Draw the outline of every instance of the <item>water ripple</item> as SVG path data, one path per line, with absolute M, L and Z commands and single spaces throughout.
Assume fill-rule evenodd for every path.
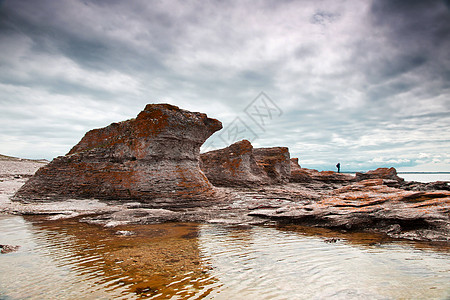
M 396 299 L 400 298 L 431 299 L 445 299 L 450 297 L 450 253 L 414 247 L 408 244 L 393 241 L 386 243 L 373 242 L 366 234 L 352 241 L 349 236 L 338 236 L 334 233 L 297 227 L 276 228 L 272 227 L 247 227 L 243 228 L 217 225 L 169 224 L 138 226 L 126 229 L 138 232 L 132 237 L 119 237 L 112 231 L 76 222 L 50 223 L 28 222 L 18 216 L 0 216 L 0 243 L 21 245 L 20 251 L 0 256 L 0 299 L 241 299 Z M 327 237 L 337 238 L 335 243 L 326 243 Z M 185 234 L 193 231 L 197 234 Z
M 438 254 L 394 244 L 387 249 L 380 248 L 376 250 L 357 247 L 344 241 L 336 243 L 324 243 L 325 239 L 317 236 L 307 236 L 294 232 L 282 232 L 273 228 L 255 227 L 251 229 L 241 230 L 213 225 L 201 226 L 200 247 L 203 257 L 212 266 L 212 274 L 223 284 L 209 296 L 213 299 L 225 299 L 229 298 L 242 299 L 253 297 L 260 299 L 379 299 L 414 298 L 441 299 L 450 293 L 449 273 L 439 275 L 440 271 L 447 270 L 449 265 L 448 256 L 442 257 Z M 419 255 L 421 260 L 413 262 L 404 258 Z M 424 258 L 428 258 L 428 262 L 424 263 Z

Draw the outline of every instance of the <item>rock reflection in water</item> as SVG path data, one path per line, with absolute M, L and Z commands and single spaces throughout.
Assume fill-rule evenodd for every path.
M 93 280 L 96 285 L 102 286 L 108 291 L 121 290 L 120 295 L 128 298 L 134 295 L 138 297 L 150 297 L 156 299 L 167 299 L 175 295 L 184 299 L 199 294 L 207 295 L 208 289 L 204 287 L 215 282 L 209 275 L 199 256 L 198 239 L 198 224 L 171 223 L 148 225 L 123 226 L 112 228 L 106 228 L 80 223 L 76 220 L 46 221 L 37 222 L 34 220 L 33 224 L 35 236 L 38 244 L 47 249 L 47 254 L 55 259 L 56 263 L 60 265 L 70 265 L 70 269 L 76 272 L 78 276 L 86 275 L 84 279 L 88 283 Z

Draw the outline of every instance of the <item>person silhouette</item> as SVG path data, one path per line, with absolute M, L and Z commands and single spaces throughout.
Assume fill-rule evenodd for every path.
M 340 173 L 340 163 L 339 161 L 336 165 L 338 171 L 336 172 Z

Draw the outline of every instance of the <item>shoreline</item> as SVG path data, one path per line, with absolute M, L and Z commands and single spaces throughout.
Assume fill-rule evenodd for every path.
M 0 213 L 16 215 L 44 215 L 49 221 L 76 217 L 82 222 L 109 227 L 134 224 L 149 224 L 169 222 L 193 222 L 218 223 L 232 225 L 262 225 L 271 223 L 284 224 L 295 224 L 333 229 L 344 232 L 359 231 L 381 233 L 393 238 L 432 242 L 450 243 L 449 219 L 442 216 L 450 207 L 450 191 L 407 191 L 398 186 L 390 187 L 392 180 L 372 179 L 357 182 L 335 183 L 326 182 L 288 183 L 281 185 L 271 185 L 256 187 L 216 187 L 218 198 L 212 200 L 206 205 L 192 205 L 188 207 L 174 207 L 166 204 L 142 203 L 131 201 L 110 201 L 94 199 L 70 199 L 62 201 L 39 202 L 13 201 L 10 198 L 43 163 L 16 160 L 14 169 L 9 163 L 9 170 L 21 171 L 22 176 L 10 173 L 5 175 L 5 161 L 0 161 L 1 170 L 0 183 Z M 427 184 L 417 184 L 424 188 Z M 417 203 L 423 207 L 418 210 Z M 358 199 L 350 200 L 357 195 Z

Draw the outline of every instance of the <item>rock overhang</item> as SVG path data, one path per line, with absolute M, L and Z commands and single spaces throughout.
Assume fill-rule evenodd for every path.
M 55 158 L 52 162 L 39 170 L 15 195 L 15 200 L 32 199 L 50 201 L 65 199 L 89 198 L 123 200 L 135 200 L 150 203 L 155 199 L 175 199 L 196 200 L 214 197 L 214 188 L 199 168 L 200 147 L 209 136 L 222 128 L 221 122 L 215 119 L 209 118 L 203 113 L 191 112 L 169 104 L 148 104 L 135 118 L 117 123 L 113 123 L 106 127 L 92 130 L 86 133 L 80 142 L 71 149 L 67 155 Z

